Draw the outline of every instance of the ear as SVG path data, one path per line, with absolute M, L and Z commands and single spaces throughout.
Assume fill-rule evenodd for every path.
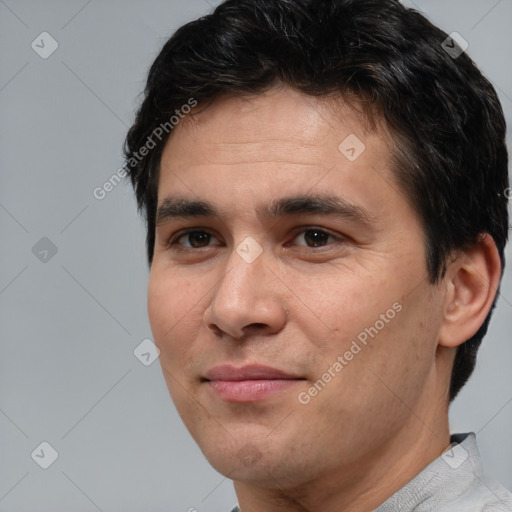
M 502 265 L 496 245 L 492 237 L 488 234 L 483 234 L 476 245 L 464 252 L 448 266 L 446 277 L 447 287 L 445 299 L 443 323 L 440 332 L 439 345 L 454 348 L 463 343 L 474 335 L 482 325 L 490 310 L 498 288 L 501 277 Z

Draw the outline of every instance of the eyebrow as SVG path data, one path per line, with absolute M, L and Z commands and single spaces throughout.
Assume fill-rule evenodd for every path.
M 272 200 L 258 212 L 260 216 L 271 218 L 278 218 L 303 214 L 316 214 L 333 216 L 351 220 L 370 227 L 376 225 L 376 218 L 369 213 L 366 209 L 358 205 L 354 204 L 339 196 L 326 194 L 290 196 Z M 169 196 L 165 198 L 157 209 L 156 220 L 157 225 L 169 220 L 177 218 L 185 219 L 194 218 L 227 217 L 226 212 L 219 210 L 211 203 L 201 200 L 191 200 L 186 198 Z

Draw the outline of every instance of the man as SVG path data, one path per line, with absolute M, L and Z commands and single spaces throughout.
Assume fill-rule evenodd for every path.
M 512 510 L 512 494 L 483 477 L 474 434 L 449 435 L 448 406 L 472 373 L 478 348 L 487 328 L 501 279 L 507 235 L 507 154 L 504 142 L 505 122 L 495 91 L 456 42 L 417 13 L 392 0 L 228 0 L 209 15 L 181 27 L 165 45 L 150 70 L 143 102 L 127 137 L 126 157 L 138 202 L 148 221 L 147 246 L 150 267 L 148 314 L 168 388 L 182 420 L 214 469 L 233 480 L 241 512 L 282 512 L 455 511 Z

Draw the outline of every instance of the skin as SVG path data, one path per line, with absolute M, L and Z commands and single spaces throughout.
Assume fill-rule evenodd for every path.
M 392 142 L 382 129 L 371 133 L 351 108 L 338 99 L 313 98 L 281 86 L 255 97 L 223 97 L 176 126 L 162 154 L 158 194 L 159 206 L 170 196 L 211 202 L 219 213 L 209 217 L 163 218 L 157 223 L 155 249 L 148 290 L 149 318 L 169 391 L 184 423 L 213 467 L 233 480 L 242 512 L 321 511 L 372 511 L 449 447 L 448 387 L 456 347 L 475 333 L 491 306 L 501 269 L 494 241 L 486 235 L 474 249 L 451 259 L 445 279 L 432 286 L 427 275 L 421 221 L 394 180 L 390 164 Z M 255 402 L 235 403 L 222 400 L 202 379 L 212 367 L 229 363 L 238 368 L 252 363 L 270 366 L 301 377 L 284 391 Z M 334 194 L 364 210 L 374 223 L 319 213 L 303 213 L 268 219 L 260 210 L 272 200 L 310 194 Z M 397 302 L 402 308 L 306 405 L 298 401 L 351 346 L 359 333 L 372 326 Z M 337 147 L 349 134 L 355 134 L 367 147 L 355 161 L 349 161 Z M 250 235 L 263 252 L 250 264 L 235 250 Z M 192 228 L 196 234 L 182 234 Z

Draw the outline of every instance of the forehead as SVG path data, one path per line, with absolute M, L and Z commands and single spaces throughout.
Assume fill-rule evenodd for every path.
M 339 145 L 353 134 L 361 141 L 360 147 L 370 148 L 373 154 L 377 153 L 381 168 L 389 162 L 389 146 L 385 131 L 370 126 L 366 116 L 355 110 L 353 101 L 349 104 L 339 97 L 313 97 L 286 87 L 272 89 L 262 94 L 250 96 L 223 96 L 207 106 L 200 105 L 174 128 L 164 150 L 162 161 L 172 162 L 173 168 L 194 166 L 207 158 L 213 163 L 237 164 L 271 161 L 275 163 L 286 162 L 307 165 L 315 165 L 330 160 L 334 165 L 342 156 Z M 189 151 L 192 145 L 195 151 Z

